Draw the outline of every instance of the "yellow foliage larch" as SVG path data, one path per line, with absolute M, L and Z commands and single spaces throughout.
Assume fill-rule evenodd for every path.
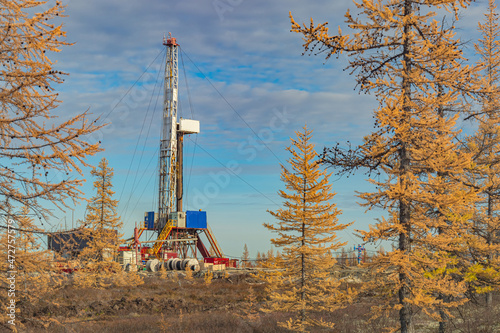
M 317 154 L 314 149 L 314 145 L 310 142 L 312 132 L 305 125 L 302 132 L 296 132 L 297 139 L 291 139 L 293 145 L 286 149 L 292 156 L 288 161 L 288 166 L 282 165 L 281 178 L 285 185 L 286 190 L 280 190 L 279 195 L 284 199 L 283 208 L 268 212 L 278 220 L 275 224 L 265 223 L 266 228 L 278 234 L 271 241 L 274 246 L 283 250 L 275 256 L 271 251 L 263 265 L 266 269 L 260 272 L 261 278 L 267 282 L 267 291 L 270 299 L 262 311 L 281 311 L 292 313 L 293 317 L 286 322 L 280 323 L 280 326 L 296 331 L 303 331 L 316 326 L 332 328 L 335 324 L 311 315 L 315 313 L 321 316 L 344 306 L 353 295 L 339 289 L 340 283 L 333 275 L 336 261 L 329 251 L 338 249 L 346 244 L 338 240 L 336 232 L 345 229 L 349 224 L 338 224 L 338 215 L 341 213 L 331 201 L 335 194 L 328 183 L 329 174 L 320 168 Z
M 441 313 L 466 301 L 464 294 L 466 286 L 463 278 L 456 278 L 457 254 L 466 247 L 468 230 L 478 197 L 477 189 L 466 186 L 465 174 L 475 166 L 471 154 L 459 149 L 457 122 L 459 114 L 444 111 L 465 109 L 462 96 L 471 89 L 472 70 L 467 66 L 454 31 L 454 24 L 442 25 L 436 9 L 444 9 L 452 13 L 457 20 L 459 10 L 468 6 L 471 1 L 443 0 L 430 1 L 402 0 L 366 0 L 356 3 L 359 13 L 354 17 L 348 10 L 345 16 L 347 25 L 353 32 L 348 35 L 330 35 L 325 23 L 300 26 L 291 16 L 292 31 L 303 35 L 305 51 L 326 52 L 328 58 L 346 53 L 350 56 L 348 68 L 356 77 L 356 82 L 361 92 L 368 92 L 376 96 L 380 106 L 374 112 L 375 130 L 364 138 L 364 142 L 352 150 L 333 148 L 326 151 L 325 162 L 347 174 L 363 167 L 383 177 L 370 179 L 376 190 L 358 194 L 367 209 L 382 208 L 387 213 L 366 231 L 359 231 L 365 241 L 389 241 L 396 245 L 396 249 L 375 257 L 372 262 L 366 264 L 373 277 L 365 286 L 374 291 L 381 299 L 380 306 L 374 307 L 377 311 L 399 310 L 399 326 L 392 329 L 407 333 L 413 330 L 413 314 L 419 309 L 438 321 L 442 319 Z

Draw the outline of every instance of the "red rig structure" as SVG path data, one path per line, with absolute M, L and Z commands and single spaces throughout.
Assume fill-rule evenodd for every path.
M 141 226 L 134 229 L 134 235 L 127 247 L 122 247 L 121 250 L 135 249 L 137 264 L 144 265 L 153 272 L 159 264 L 164 261 L 166 269 L 185 269 L 188 261 L 195 259 L 200 255 L 204 258 L 204 263 L 218 265 L 222 264 L 229 265 L 229 259 L 225 257 L 207 222 L 207 215 L 205 211 L 183 211 L 183 143 L 184 135 L 199 133 L 200 129 L 199 121 L 177 117 L 178 92 L 178 53 L 179 45 L 169 32 L 169 37 L 162 42 L 167 48 L 165 72 L 163 119 L 162 126 L 162 136 L 160 145 L 159 192 L 159 201 L 158 212 L 146 212 L 144 221 Z M 140 237 L 149 232 L 157 234 L 156 240 L 141 242 Z M 171 264 L 173 258 L 184 259 L 184 265 L 180 264 L 180 259 Z M 204 243 L 201 238 L 203 234 L 209 243 Z M 194 271 L 199 268 L 190 265 Z

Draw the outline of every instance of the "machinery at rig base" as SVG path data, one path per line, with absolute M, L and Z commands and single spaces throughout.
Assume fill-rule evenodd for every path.
M 134 251 L 137 264 L 145 266 L 153 271 L 162 263 L 168 269 L 173 269 L 178 267 L 196 269 L 196 265 L 188 261 L 201 255 L 206 265 L 216 267 L 223 267 L 230 264 L 230 260 L 225 257 L 207 222 L 207 215 L 205 211 L 183 210 L 183 147 L 184 135 L 200 133 L 200 125 L 198 120 L 177 118 L 178 92 L 178 53 L 179 45 L 169 32 L 169 37 L 162 42 L 167 48 L 165 71 L 164 100 L 162 130 L 162 136 L 160 144 L 159 193 L 159 199 L 158 212 L 146 212 L 143 223 L 134 229 L 134 235 L 127 247 L 122 247 L 121 251 Z M 156 240 L 146 241 L 140 241 L 141 236 L 149 231 L 157 234 Z M 175 267 L 172 259 L 184 259 L 184 261 L 175 261 Z M 208 242 L 202 242 L 202 235 Z

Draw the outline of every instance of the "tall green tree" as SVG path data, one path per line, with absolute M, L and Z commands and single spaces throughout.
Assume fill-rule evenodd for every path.
M 317 326 L 333 327 L 334 323 L 324 321 L 311 314 L 320 314 L 340 308 L 350 296 L 339 288 L 340 283 L 331 275 L 336 261 L 328 252 L 338 249 L 346 244 L 339 241 L 335 232 L 345 229 L 349 224 L 340 224 L 337 217 L 341 213 L 331 201 L 334 195 L 328 182 L 329 174 L 319 166 L 314 146 L 310 141 L 312 132 L 304 126 L 303 132 L 296 132 L 297 139 L 291 139 L 292 145 L 286 149 L 293 155 L 288 161 L 288 166 L 282 165 L 281 179 L 287 188 L 278 192 L 284 200 L 284 207 L 269 213 L 278 220 L 275 224 L 263 224 L 267 229 L 279 235 L 270 241 L 276 247 L 282 249 L 282 254 L 270 255 L 263 265 L 276 269 L 270 272 L 266 271 L 261 274 L 268 283 L 267 289 L 270 299 L 266 311 L 283 311 L 293 313 L 294 317 L 280 325 L 292 330 L 301 331 Z
M 404 333 L 413 331 L 412 316 L 417 309 L 440 321 L 447 310 L 464 302 L 465 283 L 463 278 L 456 279 L 457 254 L 465 251 L 467 247 L 464 231 L 469 230 L 477 196 L 476 191 L 464 185 L 464 174 L 473 167 L 471 154 L 460 151 L 455 139 L 459 134 L 456 124 L 458 116 L 439 112 L 451 107 L 458 108 L 462 102 L 460 98 L 470 82 L 471 70 L 465 66 L 459 41 L 455 36 L 453 23 L 446 26 L 436 14 L 437 10 L 444 9 L 452 13 L 457 21 L 460 7 L 466 7 L 471 2 L 466 0 L 391 0 L 383 1 L 365 0 L 355 4 L 360 15 L 354 16 L 347 10 L 345 17 L 352 34 L 329 34 L 327 23 L 300 25 L 292 18 L 292 31 L 303 34 L 305 51 L 324 52 L 327 58 L 345 53 L 350 56 L 349 66 L 361 91 L 373 93 L 380 104 L 374 114 L 376 130 L 364 138 L 364 143 L 354 149 L 344 150 L 337 147 L 326 151 L 325 162 L 339 168 L 341 172 L 351 172 L 363 167 L 383 175 L 378 179 L 369 179 L 377 190 L 359 194 L 363 206 L 369 209 L 377 207 L 387 211 L 368 231 L 359 231 L 366 241 L 388 240 L 397 244 L 397 248 L 374 258 L 367 266 L 375 277 L 366 287 L 377 288 L 381 299 L 380 306 L 374 307 L 375 315 L 396 310 L 399 312 L 399 326 L 394 328 Z

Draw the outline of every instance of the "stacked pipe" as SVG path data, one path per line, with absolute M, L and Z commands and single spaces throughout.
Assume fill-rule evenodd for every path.
M 147 261 L 146 266 L 147 271 L 151 272 L 155 272 L 159 270 L 161 268 L 161 264 L 158 259 L 152 259 Z
M 167 260 L 164 264 L 164 268 L 167 270 L 184 270 L 188 269 L 192 271 L 199 271 L 200 269 L 199 263 L 197 259 L 191 258 L 182 259 L 176 258 L 172 258 Z

